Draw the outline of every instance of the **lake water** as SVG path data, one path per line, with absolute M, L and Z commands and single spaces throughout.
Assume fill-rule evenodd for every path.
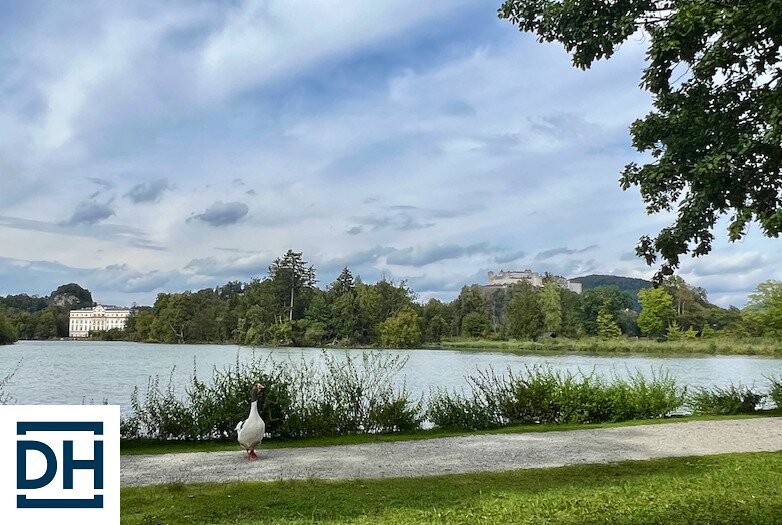
M 274 360 L 320 359 L 322 349 L 308 348 L 291 348 L 257 349 L 227 345 L 164 345 L 118 342 L 70 341 L 22 342 L 13 345 L 0 347 L 0 377 L 4 376 L 20 362 L 18 370 L 5 390 L 17 404 L 74 404 L 107 402 L 121 405 L 124 413 L 128 411 L 131 393 L 136 385 L 144 392 L 150 376 L 159 375 L 164 388 L 174 367 L 173 382 L 176 391 L 182 393 L 192 374 L 195 359 L 199 378 L 209 378 L 213 366 L 223 368 L 236 362 L 237 356 L 242 362 L 271 354 Z M 426 393 L 437 387 L 460 388 L 466 386 L 464 376 L 492 366 L 498 372 L 506 369 L 523 370 L 525 366 L 548 365 L 561 370 L 595 372 L 607 376 L 614 374 L 625 375 L 636 370 L 648 375 L 655 371 L 666 370 L 682 384 L 694 387 L 736 384 L 740 383 L 765 388 L 768 376 L 782 376 L 782 359 L 756 356 L 697 356 L 663 357 L 640 355 L 611 356 L 576 354 L 515 354 L 483 351 L 417 350 L 383 350 L 409 358 L 398 380 L 404 380 L 414 394 Z M 328 350 L 344 356 L 347 350 Z M 359 356 L 362 350 L 348 350 Z

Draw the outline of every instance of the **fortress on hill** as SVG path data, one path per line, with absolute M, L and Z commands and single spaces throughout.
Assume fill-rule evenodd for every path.
M 504 288 L 522 282 L 527 282 L 534 287 L 542 287 L 544 283 L 544 276 L 531 270 L 527 269 L 522 271 L 507 271 L 501 270 L 496 274 L 491 271 L 488 272 L 487 277 L 488 284 L 483 287 L 489 291 L 493 289 Z M 571 281 L 563 277 L 557 276 L 551 276 L 560 287 L 580 294 L 582 291 L 582 284 L 577 282 Z

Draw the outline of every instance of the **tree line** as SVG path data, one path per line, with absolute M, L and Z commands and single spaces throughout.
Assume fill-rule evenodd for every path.
M 19 339 L 34 340 L 44 340 L 62 337 L 68 337 L 70 310 L 78 308 L 90 307 L 94 305 L 90 292 L 75 283 L 69 283 L 59 287 L 47 297 L 32 296 L 25 294 L 10 295 L 0 298 L 0 344 L 10 344 Z
M 456 337 L 533 340 L 557 337 L 577 338 L 592 335 L 605 338 L 646 336 L 661 339 L 708 337 L 719 334 L 735 337 L 782 336 L 782 283 L 770 281 L 760 284 L 743 311 L 733 307 L 725 309 L 710 303 L 704 289 L 692 286 L 676 275 L 668 278 L 659 287 L 642 289 L 635 297 L 615 286 L 607 285 L 586 289 L 580 294 L 562 288 L 554 276 L 546 276 L 540 289 L 523 282 L 506 288 L 489 288 L 478 285 L 464 286 L 457 297 L 449 302 L 431 299 L 423 304 L 405 282 L 397 283 L 384 279 L 368 285 L 345 267 L 335 281 L 322 288 L 318 286 L 316 271 L 298 252 L 289 251 L 270 265 L 267 277 L 246 282 L 232 281 L 220 286 L 194 292 L 160 293 L 152 307 L 139 307 L 129 319 L 126 328 L 92 333 L 95 338 L 167 343 L 232 343 L 253 345 L 310 346 L 365 346 L 414 347 Z M 11 296 L 0 299 L 0 333 L 9 332 L 9 338 L 44 339 L 67 336 L 67 308 L 29 297 Z M 75 306 L 92 299 L 81 292 L 81 300 L 70 302 Z

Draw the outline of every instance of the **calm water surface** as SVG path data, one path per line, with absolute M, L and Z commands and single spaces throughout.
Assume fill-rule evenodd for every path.
M 118 342 L 93 342 L 61 341 L 41 342 L 23 341 L 11 346 L 0 346 L 0 377 L 4 376 L 20 362 L 19 368 L 6 390 L 17 404 L 71 404 L 108 402 L 121 405 L 125 413 L 129 408 L 130 395 L 136 385 L 143 393 L 151 376 L 159 375 L 164 388 L 170 375 L 177 392 L 183 393 L 196 362 L 198 377 L 209 378 L 213 365 L 222 368 L 235 363 L 238 355 L 240 362 L 271 354 L 274 360 L 320 359 L 321 350 L 313 348 L 289 348 L 257 349 L 227 345 L 164 345 Z M 505 353 L 417 349 L 413 350 L 386 350 L 409 358 L 399 379 L 404 380 L 413 394 L 428 393 L 431 387 L 466 387 L 464 376 L 491 366 L 499 372 L 506 369 L 521 370 L 526 366 L 541 364 L 564 370 L 626 375 L 628 371 L 639 371 L 649 376 L 653 371 L 666 370 L 682 384 L 694 387 L 740 383 L 765 387 L 767 376 L 782 376 L 782 359 L 752 356 L 704 356 L 660 357 L 640 355 L 610 356 L 563 354 L 518 355 Z M 360 355 L 362 350 L 328 350 L 339 355 L 351 354 Z

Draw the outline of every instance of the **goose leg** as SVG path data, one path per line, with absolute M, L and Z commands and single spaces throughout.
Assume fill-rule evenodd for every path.
M 256 460 L 257 458 L 257 456 L 254 450 L 255 449 L 251 449 L 248 455 L 248 459 L 251 460 Z

